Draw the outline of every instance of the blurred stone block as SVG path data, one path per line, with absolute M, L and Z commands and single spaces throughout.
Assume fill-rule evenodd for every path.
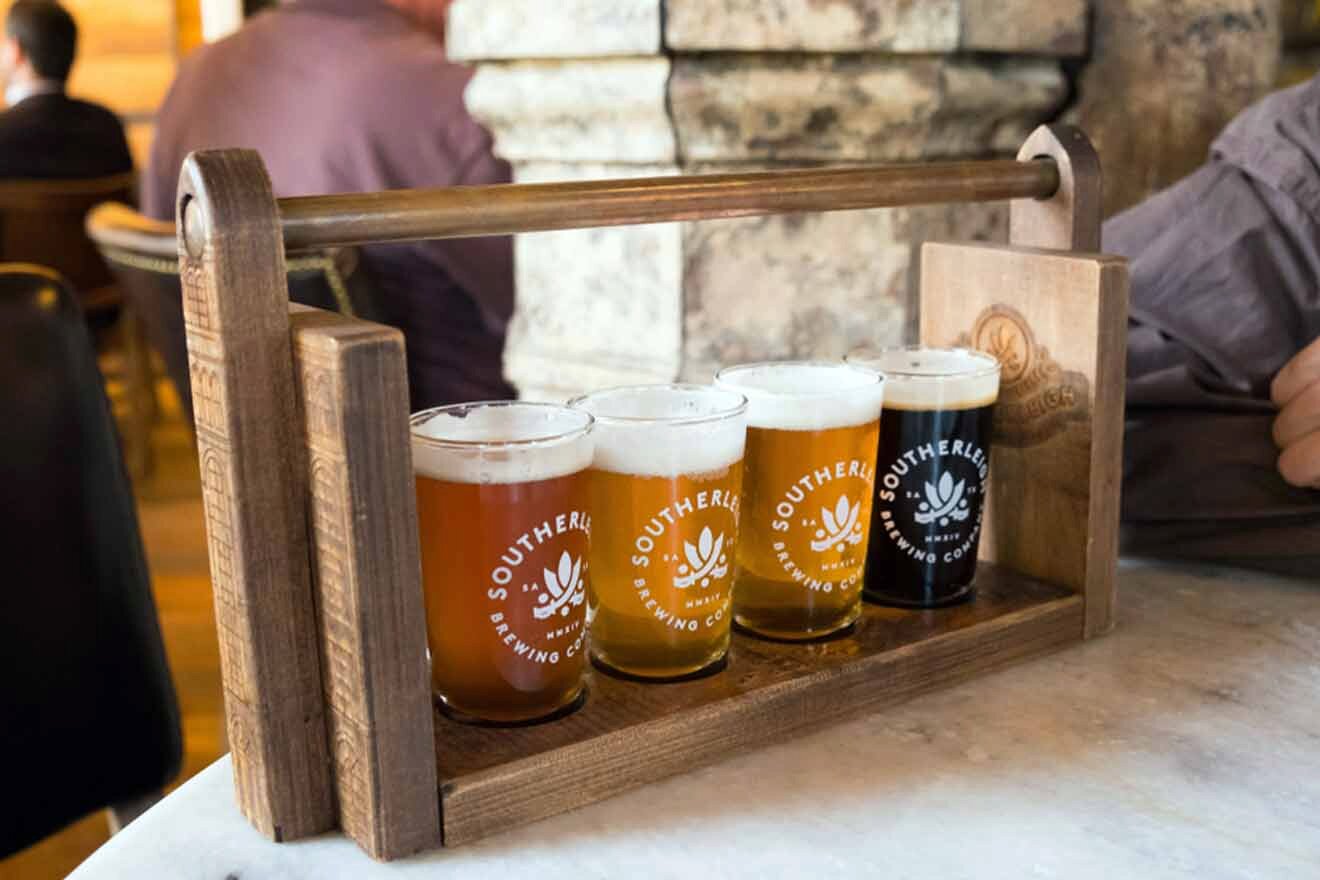
M 534 233 L 515 237 L 516 305 L 506 342 L 505 373 L 524 399 L 562 400 L 585 391 L 609 385 L 669 381 L 679 374 L 682 344 L 682 238 L 679 223 Z M 532 163 L 515 165 L 515 178 L 519 183 L 668 175 L 679 173 L 676 166 Z
M 959 29 L 959 0 L 802 0 L 666 0 L 665 46 L 682 51 L 729 50 L 752 51 L 884 51 L 897 53 L 951 52 L 957 48 Z
M 506 345 L 505 372 L 525 399 L 560 400 L 607 385 L 682 380 L 707 382 L 719 366 L 743 361 L 841 356 L 858 347 L 897 345 L 910 338 L 916 317 L 913 297 L 919 244 L 927 239 L 1006 240 L 1008 210 L 1003 204 L 945 206 L 780 216 L 541 233 L 517 236 L 516 259 L 518 302 Z M 535 163 L 516 166 L 518 182 L 664 175 L 678 173 L 678 167 Z M 761 170 L 763 165 L 685 167 L 684 173 Z
M 1037 124 L 1053 116 L 1068 90 L 1058 64 L 1045 61 L 977 61 L 941 58 L 899 59 L 868 55 L 778 56 L 773 55 L 676 57 L 669 97 L 681 154 L 688 161 L 798 160 L 881 161 L 976 155 L 1014 149 Z
M 744 362 L 795 358 L 838 358 L 857 348 L 895 346 L 911 340 L 915 336 L 917 255 L 921 241 L 939 239 L 1004 241 L 1007 237 L 1007 207 L 985 204 L 886 209 L 684 223 L 683 250 L 684 353 L 682 379 L 707 382 L 721 366 Z
M 493 133 L 496 153 L 509 161 L 565 160 L 647 164 L 675 162 L 675 139 L 666 104 L 666 89 L 671 63 L 664 57 L 593 60 L 504 62 L 481 64 L 465 92 L 467 109 Z
M 1284 45 L 1294 49 L 1320 46 L 1320 3 L 1315 0 L 1281 0 L 1281 20 Z
M 461 61 L 497 59 L 530 59 L 564 57 L 580 58 L 660 54 L 661 9 L 659 0 L 556 0 L 552 4 L 542 0 L 458 0 L 450 7 L 447 31 L 447 53 L 451 59 Z
M 1039 54 L 1058 56 L 1082 56 L 1087 48 L 1088 0 L 961 0 L 961 27 L 960 48 L 985 52 Z
M 1279 0 L 1095 0 L 1091 58 L 1080 79 L 1077 102 L 1066 119 L 1080 126 L 1094 142 L 1104 164 L 1104 212 L 1109 217 L 1183 178 L 1206 160 L 1212 140 L 1235 115 L 1274 87 L 1279 61 L 1280 31 Z

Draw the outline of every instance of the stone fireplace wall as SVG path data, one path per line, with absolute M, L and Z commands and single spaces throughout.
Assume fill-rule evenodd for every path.
M 1079 83 L 1098 105 L 1103 83 L 1085 78 L 1102 60 L 1090 56 L 1092 9 L 1086 0 L 556 0 L 457 0 L 449 16 L 449 54 L 478 67 L 466 99 L 522 182 L 735 171 L 815 164 L 839 165 L 1012 154 L 1034 126 L 1076 111 Z M 723 363 L 789 357 L 834 357 L 858 346 L 899 344 L 913 333 L 915 256 L 921 241 L 941 238 L 1004 240 L 1008 225 L 1005 205 L 966 205 L 674 224 L 520 235 L 516 246 L 519 305 L 506 350 L 506 373 L 526 398 L 559 399 L 603 384 L 706 379 Z M 1250 33 L 1278 41 L 1277 4 Z M 1173 6 L 1249 5 L 1254 0 L 1186 0 Z M 1245 93 L 1255 81 L 1256 70 L 1239 78 Z M 1102 4 L 1142 5 L 1138 0 L 1095 0 Z

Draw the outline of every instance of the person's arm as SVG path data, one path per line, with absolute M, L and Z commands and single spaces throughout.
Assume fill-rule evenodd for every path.
M 1281 410 L 1273 425 L 1273 438 L 1281 451 L 1277 464 L 1279 471 L 1286 481 L 1295 486 L 1320 489 L 1320 339 L 1316 339 L 1288 362 L 1277 374 L 1271 386 L 1271 399 Z

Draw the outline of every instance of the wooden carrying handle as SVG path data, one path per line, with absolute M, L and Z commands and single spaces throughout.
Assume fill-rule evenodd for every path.
M 1065 178 L 1053 156 L 1029 161 L 1000 160 L 889 165 L 850 169 L 822 169 L 560 183 L 477 186 L 289 198 L 277 200 L 277 208 L 284 245 L 290 250 L 375 243 L 777 214 L 1016 199 L 1051 200 Z M 206 239 L 209 220 L 203 204 L 193 200 L 182 210 L 184 239 L 198 246 Z

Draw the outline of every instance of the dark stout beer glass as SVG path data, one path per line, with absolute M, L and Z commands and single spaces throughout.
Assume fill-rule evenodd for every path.
M 915 347 L 851 355 L 847 361 L 883 372 L 887 379 L 876 468 L 875 491 L 864 585 L 864 599 L 882 604 L 925 608 L 957 603 L 972 596 L 990 458 L 993 409 L 998 396 L 1000 367 L 994 357 L 966 349 L 939 349 Z
M 446 712 L 462 720 L 521 722 L 548 717 L 573 704 L 582 693 L 586 648 L 589 537 L 592 525 L 587 472 L 592 460 L 591 415 L 564 407 L 518 402 L 490 402 L 443 407 L 415 414 L 411 421 L 423 581 L 434 693 Z

